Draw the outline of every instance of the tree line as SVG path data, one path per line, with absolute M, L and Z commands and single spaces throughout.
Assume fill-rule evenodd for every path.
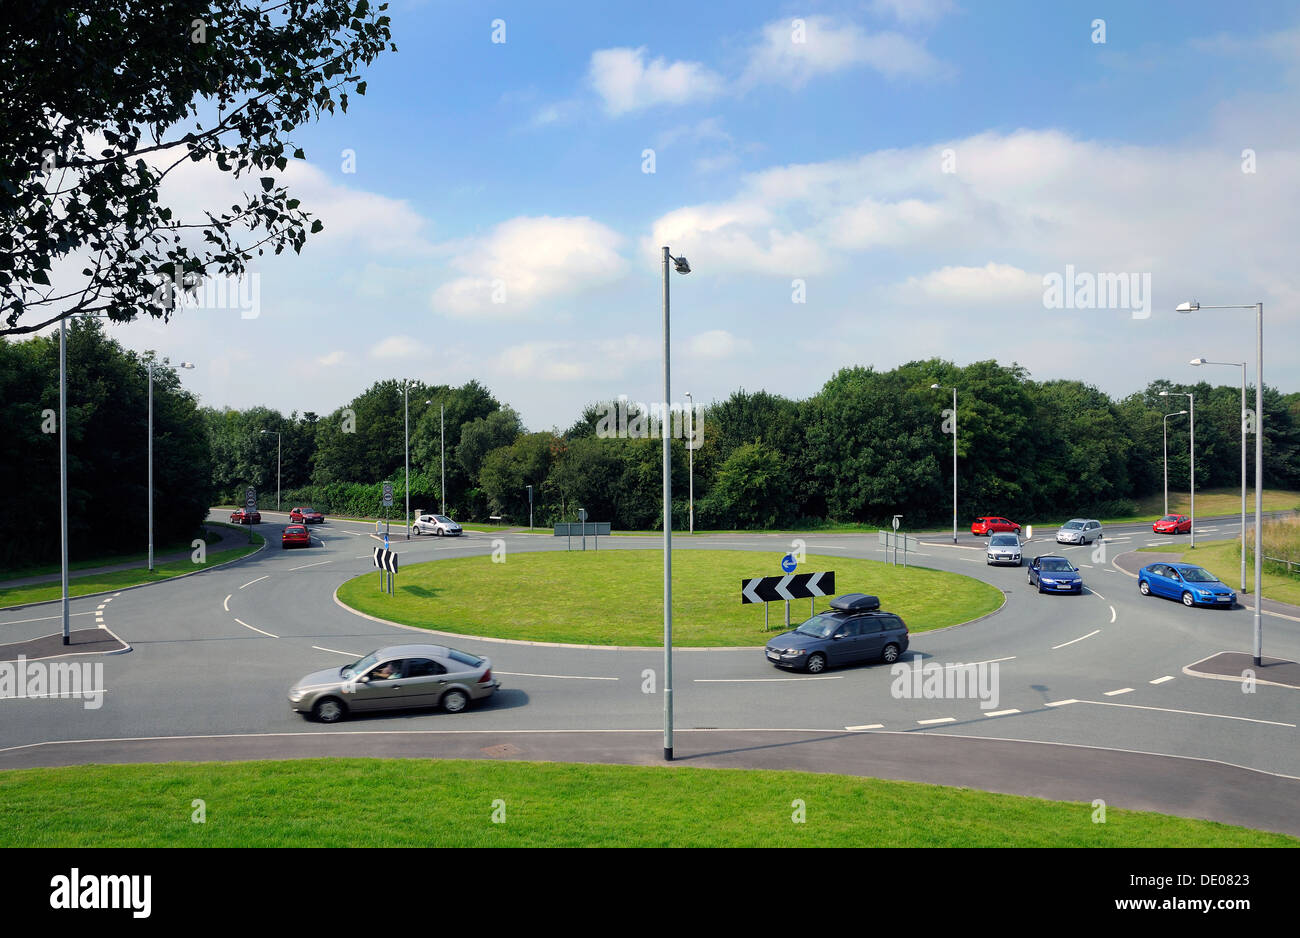
M 984 513 L 1025 520 L 1129 515 L 1139 498 L 1162 490 L 1162 415 L 1184 409 L 1181 391 L 1195 394 L 1197 488 L 1235 487 L 1239 480 L 1239 388 L 1159 381 L 1118 401 L 1079 380 L 1034 381 L 1022 367 L 985 361 L 963 366 L 932 358 L 881 372 L 867 366 L 842 369 L 806 400 L 743 389 L 696 410 L 698 445 L 693 454 L 696 528 L 815 526 L 831 522 L 885 523 L 898 512 L 910 529 L 946 523 L 952 515 L 952 387 L 956 386 L 959 524 Z M 394 520 L 401 520 L 404 497 L 404 407 L 409 407 L 411 507 L 428 511 L 445 506 L 459 520 L 482 521 L 493 515 L 527 524 L 531 484 L 537 525 L 575 519 L 578 507 L 624 531 L 662 525 L 662 440 L 605 434 L 611 402 L 592 402 L 568 428 L 529 432 L 516 411 L 475 380 L 459 386 L 380 380 L 329 413 L 202 407 L 169 367 L 154 368 L 155 540 L 159 544 L 194 535 L 210 504 L 242 504 L 245 486 L 256 486 L 261 508 L 275 507 L 278 433 L 283 508 L 306 503 L 333 514 L 379 517 L 381 483 L 395 483 Z M 93 320 L 74 320 L 68 332 L 69 506 L 72 557 L 104 552 L 106 531 L 117 548 L 143 550 L 146 540 L 147 369 L 150 358 L 123 349 Z M 48 418 L 58 399 L 58 338 L 0 342 L 0 429 L 7 449 L 0 471 L 11 505 L 1 515 L 0 562 L 8 567 L 58 559 L 58 437 Z M 1300 488 L 1300 396 L 1265 388 L 1265 482 L 1271 488 Z M 1170 490 L 1188 489 L 1188 418 L 1168 420 Z M 673 449 L 674 527 L 686 527 L 689 489 L 687 440 L 674 438 Z M 445 492 L 441 467 L 445 434 Z

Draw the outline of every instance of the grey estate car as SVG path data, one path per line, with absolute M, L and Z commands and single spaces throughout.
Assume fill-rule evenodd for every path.
M 822 672 L 827 666 L 879 660 L 892 664 L 908 649 L 909 631 L 902 619 L 895 614 L 881 610 L 878 597 L 853 592 L 833 599 L 829 611 L 814 615 L 794 630 L 781 635 L 766 643 L 765 653 L 767 660 L 777 667 L 798 668 L 814 674 Z
M 353 663 L 308 674 L 293 685 L 288 694 L 291 709 L 326 723 L 336 722 L 352 712 L 431 707 L 439 706 L 451 713 L 462 712 L 471 701 L 488 698 L 500 688 L 500 682 L 492 677 L 490 660 L 440 645 L 410 644 L 381 648 Z

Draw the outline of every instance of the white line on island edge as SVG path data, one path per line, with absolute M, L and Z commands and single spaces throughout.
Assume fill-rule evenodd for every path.
M 1165 708 L 1109 702 L 1080 700 L 1070 702 L 1106 706 L 1147 710 L 1224 719 L 1278 726 L 1290 728 L 1296 728 L 1296 724 L 1229 715 Z
M 344 655 L 358 659 L 362 657 L 361 655 L 349 652 L 313 645 L 312 648 L 318 650 Z
M 1070 641 L 1056 646 L 1052 646 L 1052 650 L 1059 649 L 1083 640 L 1097 634 L 1102 630 L 1097 629 L 1092 632 Z
M 241 590 L 248 586 L 249 586 L 266 579 L 269 578 L 269 575 L 265 575 L 242 585 L 237 589 Z

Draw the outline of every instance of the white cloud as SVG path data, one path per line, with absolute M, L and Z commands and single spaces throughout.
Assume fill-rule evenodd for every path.
M 395 335 L 384 339 L 372 346 L 369 351 L 370 356 L 374 358 L 389 360 L 414 359 L 426 356 L 429 350 L 424 344 L 407 335 Z
M 952 0 L 872 0 L 871 8 L 874 13 L 881 16 L 890 16 L 906 24 L 932 23 L 955 9 Z
M 624 377 L 629 368 L 648 361 L 657 361 L 663 349 L 655 337 L 629 336 L 581 341 L 534 341 L 517 344 L 506 348 L 496 357 L 495 366 L 499 371 L 517 379 L 562 381 L 607 380 Z
M 1031 274 L 1014 266 L 990 262 L 982 267 L 947 266 L 918 277 L 909 277 L 906 284 L 907 290 L 918 290 L 927 296 L 936 298 L 975 301 L 1021 300 L 1042 295 L 1042 276 Z
M 518 217 L 499 224 L 485 237 L 469 239 L 456 245 L 452 264 L 466 275 L 438 286 L 431 300 L 435 311 L 455 316 L 518 317 L 542 301 L 576 294 L 614 282 L 624 274 L 627 264 L 618 251 L 624 239 L 606 226 L 587 217 L 541 217 Z
M 802 21 L 802 29 L 797 28 L 796 21 L 782 19 L 763 26 L 760 41 L 751 52 L 750 61 L 740 82 L 742 88 L 771 82 L 799 87 L 815 76 L 857 67 L 869 67 L 892 79 L 912 77 L 934 77 L 946 73 L 947 69 L 916 41 L 894 32 L 867 33 L 851 22 L 838 25 L 826 16 L 810 16 Z
M 317 363 L 323 366 L 333 366 L 341 363 L 344 360 L 345 354 L 342 350 L 335 350 L 317 358 Z
M 725 85 L 723 78 L 700 63 L 683 61 L 669 62 L 661 57 L 646 62 L 646 49 L 622 47 L 598 50 L 591 55 L 588 79 L 602 99 L 607 113 L 615 116 L 662 104 L 681 104 L 706 100 L 721 93 Z
M 710 330 L 691 337 L 687 344 L 688 353 L 698 358 L 708 360 L 719 360 L 728 359 L 752 352 L 752 344 L 749 340 L 738 337 L 726 330 Z

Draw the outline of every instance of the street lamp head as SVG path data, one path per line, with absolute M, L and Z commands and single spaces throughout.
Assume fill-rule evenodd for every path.
M 1190 365 L 1198 366 L 1203 365 L 1208 363 L 1208 360 L 1202 358 L 1198 358 L 1190 361 Z
M 674 262 L 675 270 L 680 274 L 687 274 L 691 272 L 691 269 L 689 263 L 684 255 L 679 257 L 672 257 L 670 254 L 669 256 Z
M 1170 392 L 1168 390 L 1164 390 L 1160 392 L 1159 391 L 1160 396 L 1169 396 Z
M 195 365 L 190 362 L 181 362 L 179 367 L 185 369 L 194 369 Z
M 935 383 L 930 386 L 930 389 L 941 389 L 941 385 L 937 383 Z
M 1182 313 L 1187 313 L 1198 310 L 1200 309 L 1199 302 L 1194 301 L 1180 303 L 1176 308 L 1176 311 Z

